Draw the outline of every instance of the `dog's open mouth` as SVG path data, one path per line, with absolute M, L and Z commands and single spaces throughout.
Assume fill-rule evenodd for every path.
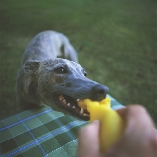
M 61 106 L 75 116 L 76 116 L 84 120 L 89 120 L 89 112 L 85 109 L 79 107 L 78 104 L 79 99 L 76 100 L 69 96 L 65 95 L 58 95 L 58 101 Z

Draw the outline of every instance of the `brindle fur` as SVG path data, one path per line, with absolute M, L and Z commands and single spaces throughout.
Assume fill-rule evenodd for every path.
M 58 95 L 67 95 L 75 99 L 82 99 L 87 98 L 95 100 L 101 100 L 106 97 L 107 90 L 109 89 L 105 86 L 100 84 L 85 77 L 86 73 L 85 71 L 78 62 L 77 55 L 76 51 L 70 43 L 67 37 L 61 33 L 53 31 L 44 31 L 35 36 L 30 42 L 27 47 L 24 53 L 19 71 L 18 70 L 16 88 L 17 101 L 21 108 L 22 109 L 29 109 L 35 106 L 40 106 L 44 104 L 51 106 L 55 110 L 62 112 L 65 114 L 76 115 L 72 111 L 60 106 L 57 99 Z M 57 58 L 58 56 L 62 56 L 63 58 Z M 66 58 L 68 59 L 62 59 Z

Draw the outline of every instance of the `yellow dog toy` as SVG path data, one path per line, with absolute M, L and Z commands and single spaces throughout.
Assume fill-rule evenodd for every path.
M 121 136 L 123 132 L 124 126 L 123 120 L 117 112 L 111 109 L 110 104 L 110 98 L 105 98 L 107 99 L 104 99 L 100 102 L 92 101 L 89 99 L 80 100 L 78 103 L 79 107 L 86 109 L 90 114 L 90 122 L 94 121 L 95 120 L 99 120 L 100 124 L 100 132 L 99 136 L 100 148 L 101 151 L 105 151 L 117 141 Z

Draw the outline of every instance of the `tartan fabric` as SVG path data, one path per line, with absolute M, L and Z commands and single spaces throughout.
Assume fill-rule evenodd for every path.
M 70 116 L 66 116 L 59 112 L 53 111 L 49 106 L 45 106 L 37 109 L 27 110 L 12 116 L 0 121 L 0 157 L 14 157 L 12 156 L 21 157 L 27 157 L 32 156 L 43 157 L 74 157 L 78 155 L 76 155 L 77 141 L 77 133 L 80 128 L 89 122 L 82 121 Z M 124 107 L 109 95 L 107 96 L 111 98 L 112 109 L 116 109 Z

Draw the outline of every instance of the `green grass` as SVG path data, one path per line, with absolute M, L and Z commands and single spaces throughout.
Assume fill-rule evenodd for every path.
M 63 33 L 68 36 L 73 46 L 79 51 L 79 60 L 81 65 L 85 68 L 88 73 L 88 77 L 108 86 L 110 89 L 110 94 L 120 102 L 125 105 L 138 103 L 146 107 L 156 123 L 157 119 L 157 48 L 157 2 L 148 0 L 131 0 L 112 0 L 108 1 L 98 0 L 82 0 L 76 1 L 66 0 L 49 0 L 45 1 L 41 0 L 36 1 L 30 0 L 25 1 L 17 0 L 0 0 L 0 7 L 0 75 L 0 117 L 3 118 L 12 114 L 18 111 L 18 109 L 15 98 L 15 92 L 16 74 L 25 48 L 34 35 L 44 30 L 55 30 Z

